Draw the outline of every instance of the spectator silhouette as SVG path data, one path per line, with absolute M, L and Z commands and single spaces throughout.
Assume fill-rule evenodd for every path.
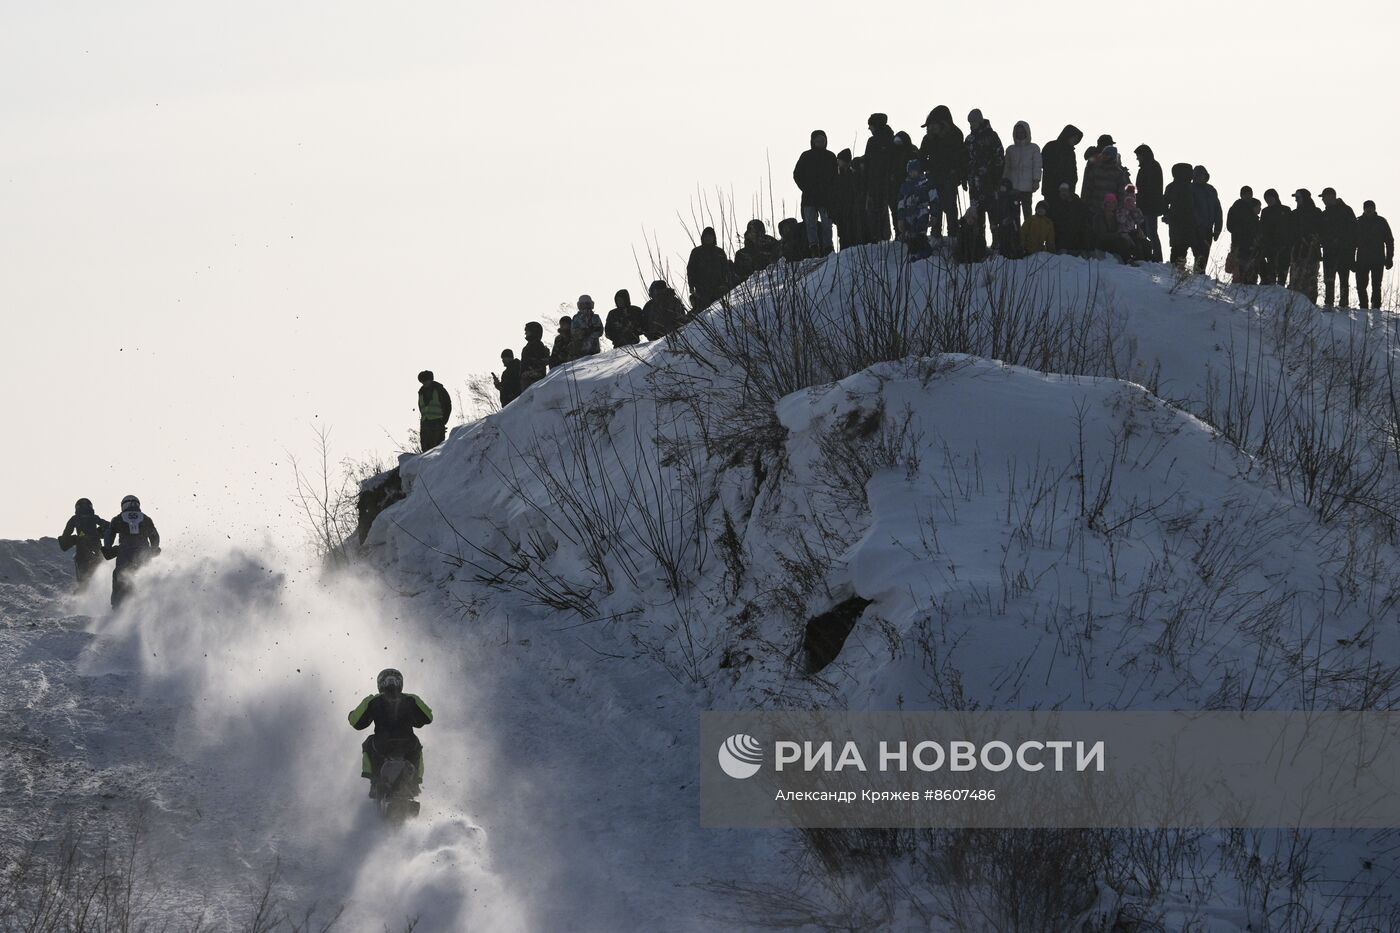
M 663 280 L 657 280 L 651 283 L 648 291 L 649 299 L 643 310 L 643 331 L 648 340 L 657 340 L 671 333 L 685 322 L 686 312 L 684 305 L 671 287 Z
M 692 249 L 687 265 L 687 276 L 691 299 L 691 307 L 696 311 L 702 310 L 726 294 L 734 281 L 734 265 L 718 245 L 715 230 L 711 227 L 707 227 L 702 231 L 700 244 Z
M 1294 193 L 1295 207 L 1292 213 L 1292 229 L 1293 249 L 1290 266 L 1289 287 L 1315 303 L 1318 296 L 1318 280 L 1323 228 L 1323 215 L 1312 199 L 1310 192 L 1306 189 L 1300 189 Z
M 1340 307 L 1349 307 L 1349 284 L 1357 247 L 1356 217 L 1352 209 L 1338 196 L 1333 188 L 1329 187 L 1320 192 L 1324 205 L 1321 241 L 1323 254 L 1322 258 L 1325 287 L 1325 307 L 1333 307 L 1335 281 L 1340 278 Z
M 1054 225 L 1050 217 L 1047 202 L 1042 199 L 1035 207 L 1033 216 L 1021 226 L 1021 242 L 1023 253 L 1029 255 L 1044 252 L 1053 253 L 1056 249 L 1056 237 Z
M 544 378 L 551 360 L 551 354 L 542 341 L 543 330 L 541 324 L 532 321 L 526 324 L 524 328 L 526 343 L 521 352 L 520 367 L 521 392 L 523 393 L 532 384 Z
M 557 331 L 549 357 L 549 366 L 552 371 L 572 361 L 575 357 L 572 325 L 573 321 L 572 317 L 567 315 L 560 318 Z
M 1029 125 L 1026 121 L 1018 121 L 1013 128 L 1013 144 L 1007 148 L 1005 155 L 1005 177 L 1010 182 L 1020 223 L 1031 218 L 1033 194 L 1039 189 L 1043 172 L 1043 158 L 1041 148 L 1033 142 Z
M 891 190 L 891 172 L 896 173 L 894 155 L 894 134 L 888 123 L 888 116 L 883 113 L 872 113 L 868 120 L 868 128 L 871 135 L 867 142 L 864 154 L 868 196 L 867 203 L 868 215 L 873 223 L 871 230 L 872 242 L 891 239 L 892 206 L 897 197 L 897 189 Z
M 1291 209 L 1282 204 L 1278 192 L 1271 187 L 1264 194 L 1265 205 L 1260 215 L 1259 244 L 1259 271 L 1262 285 L 1286 285 L 1294 243 Z
M 794 180 L 801 192 L 801 212 L 807 235 L 808 253 L 814 256 L 826 255 L 833 251 L 831 210 L 837 173 L 837 159 L 828 148 L 827 136 L 823 130 L 814 130 L 810 137 L 810 148 L 799 157 L 793 172 Z
M 493 373 L 493 382 L 499 394 L 500 403 L 503 408 L 520 395 L 521 391 L 521 362 L 515 359 L 513 351 L 509 349 L 504 349 L 501 354 L 503 373 L 498 377 Z
M 451 396 L 441 384 L 435 381 L 433 371 L 425 370 L 417 374 L 420 385 L 418 392 L 418 405 L 420 413 L 420 444 L 422 452 L 427 452 L 442 443 L 445 438 L 447 422 L 452 410 Z
M 1078 185 L 1078 169 L 1075 149 L 1083 138 L 1083 132 L 1071 124 L 1064 127 L 1056 139 L 1049 142 L 1044 146 L 1042 153 L 1042 189 L 1052 205 L 1058 197 L 1061 184 L 1068 184 L 1072 192 Z
M 1141 144 L 1134 151 L 1139 166 L 1135 184 L 1138 207 L 1144 215 L 1143 231 L 1150 246 L 1150 251 L 1147 258 L 1155 262 L 1162 262 L 1163 256 L 1158 227 L 1158 221 L 1164 212 L 1163 190 L 1164 186 L 1162 167 L 1156 160 L 1152 148 L 1146 144 Z
M 614 347 L 632 346 L 639 343 L 643 327 L 643 311 L 631 303 L 629 291 L 624 289 L 615 292 L 615 307 L 608 312 L 604 325 L 604 333 Z
M 1235 284 L 1256 284 L 1258 280 L 1258 260 L 1261 225 L 1260 216 L 1261 204 L 1253 196 L 1251 186 L 1243 186 L 1237 201 L 1231 206 L 1226 219 L 1226 228 L 1231 238 L 1231 247 L 1226 266 L 1230 270 Z
M 919 147 L 929 177 L 938 192 L 940 212 L 933 220 L 932 230 L 935 235 L 942 236 L 944 218 L 946 217 L 949 236 L 957 234 L 959 189 L 967 181 L 967 153 L 963 132 L 956 126 L 948 106 L 940 105 L 932 110 L 923 126 L 927 131 Z
M 781 250 L 779 242 L 767 233 L 763 221 L 755 219 L 748 223 L 744 236 L 744 245 L 735 253 L 734 264 L 738 277 L 742 280 L 761 270 L 765 269 L 780 258 Z
M 1001 186 L 1005 165 L 1005 152 L 1001 139 L 979 110 L 975 109 L 970 112 L 968 117 L 971 130 L 966 139 L 969 193 L 972 203 L 979 208 L 976 215 L 979 225 Z
M 1385 270 L 1393 268 L 1394 252 L 1394 240 L 1390 226 L 1384 217 L 1377 214 L 1375 201 L 1368 200 L 1363 203 L 1363 214 L 1357 220 L 1356 276 L 1359 308 L 1368 308 L 1368 282 L 1370 289 L 1370 309 L 1381 309 L 1382 285 Z

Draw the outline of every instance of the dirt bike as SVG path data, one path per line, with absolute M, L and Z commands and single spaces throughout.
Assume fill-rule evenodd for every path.
M 417 742 L 399 739 L 395 740 L 376 740 L 374 748 L 384 756 L 372 783 L 372 795 L 383 817 L 389 822 L 400 823 L 420 813 L 420 802 L 416 799 L 420 785 L 420 776 L 415 762 L 418 756 Z

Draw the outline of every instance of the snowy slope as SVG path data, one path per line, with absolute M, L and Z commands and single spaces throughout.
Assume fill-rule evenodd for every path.
M 345 906 L 348 929 L 397 928 L 417 914 L 421 929 L 703 929 L 758 926 L 774 908 L 735 893 L 800 890 L 803 910 L 837 924 L 927 926 L 939 909 L 916 884 L 893 909 L 867 877 L 833 903 L 806 840 L 798 834 L 699 830 L 695 738 L 700 710 L 774 706 L 854 708 L 1297 708 L 1394 704 L 1400 561 L 1377 516 L 1395 479 L 1377 381 L 1340 373 L 1388 372 L 1395 328 L 1382 316 L 1327 317 L 1271 289 L 1227 289 L 1156 266 L 1131 268 L 1059 257 L 955 269 L 934 261 L 907 268 L 892 245 L 771 271 L 672 340 L 583 360 L 549 376 L 501 413 L 456 429 L 443 447 L 401 465 L 407 497 L 378 516 L 355 574 L 325 579 L 269 546 L 199 558 L 168 547 L 128 611 L 106 613 L 101 590 L 66 598 L 56 549 L 41 543 L 0 546 L 4 653 L 44 690 L 0 695 L 6 736 L 42 735 L 23 762 L 23 790 L 0 809 L 7 833 L 25 830 L 28 810 L 147 801 L 169 909 L 199 890 L 211 915 L 236 925 L 248 887 L 280 860 L 280 895 L 293 905 Z M 394 835 L 375 824 L 358 777 L 358 739 L 343 718 L 390 664 L 432 705 L 423 818 Z M 1317 878 L 1299 894 L 1319 916 L 1343 916 L 1349 896 L 1395 889 L 1393 839 L 1315 833 Z M 1261 890 L 1207 851 L 1204 890 L 1138 897 L 1168 930 L 1209 918 L 1215 929 L 1260 929 Z M 808 621 L 857 596 L 863 609 L 829 665 L 812 656 Z

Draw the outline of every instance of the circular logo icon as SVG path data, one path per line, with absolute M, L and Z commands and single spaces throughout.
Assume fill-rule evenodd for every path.
M 718 761 L 725 774 L 734 779 L 745 779 L 751 777 L 760 770 L 763 757 L 761 742 L 746 734 L 736 734 L 731 736 L 721 745 L 718 755 Z

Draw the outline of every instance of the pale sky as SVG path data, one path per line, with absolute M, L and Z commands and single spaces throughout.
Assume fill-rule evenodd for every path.
M 386 453 L 416 425 L 415 373 L 429 367 L 452 390 L 522 344 L 522 326 L 589 292 L 605 312 L 618 287 L 644 294 L 633 255 L 654 237 L 679 273 L 690 245 L 681 222 L 699 192 L 727 192 L 746 210 L 770 175 L 790 215 L 797 200 L 790 171 L 814 127 L 827 130 L 834 149 L 864 145 L 866 115 L 880 109 L 918 142 L 926 111 L 945 102 L 966 130 L 966 111 L 979 106 L 1008 144 L 1013 123 L 1025 118 L 1042 144 L 1072 121 L 1091 139 L 1109 131 L 1134 172 L 1133 147 L 1147 141 L 1168 171 L 1175 160 L 1206 164 L 1227 210 L 1242 183 L 1283 192 L 1332 185 L 1358 213 L 1365 198 L 1400 220 L 1393 68 L 1384 52 L 1398 22 L 1393 6 L 1378 2 L 1056 5 L 1017 1 L 985 5 L 782 2 L 622 3 L 206 3 L 131 1 L 120 3 L 7 3 L 0 14 L 0 326 L 6 365 L 0 370 L 4 539 L 58 534 L 79 495 L 110 517 L 126 492 L 139 494 L 171 547 L 209 537 L 258 542 L 265 528 L 293 542 L 287 451 L 309 456 L 312 424 L 330 424 L 337 454 Z

